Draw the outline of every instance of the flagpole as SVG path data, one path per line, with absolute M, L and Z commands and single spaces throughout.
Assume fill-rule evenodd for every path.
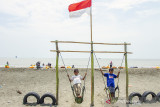
M 92 35 L 92 3 L 91 1 L 90 13 L 90 24 L 91 36 L 91 42 L 93 42 Z
M 92 2 L 91 0 L 90 14 L 90 23 L 91 37 L 91 106 L 94 106 L 94 64 L 93 51 L 93 44 L 92 31 Z

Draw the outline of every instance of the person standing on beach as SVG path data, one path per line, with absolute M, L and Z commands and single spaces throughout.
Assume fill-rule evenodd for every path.
M 69 76 L 70 75 L 67 75 L 69 79 L 70 82 L 74 81 L 73 82 L 73 86 L 75 93 L 77 97 L 82 97 L 80 96 L 81 92 L 81 80 L 84 80 L 87 74 L 86 72 L 84 77 L 83 78 L 80 74 L 79 76 L 79 70 L 78 69 L 74 69 L 74 77 L 73 75 L 71 79 Z
M 43 62 L 42 66 L 44 67 L 45 65 Z
M 109 88 L 110 92 L 110 99 L 116 98 L 115 97 L 115 85 L 114 78 L 118 78 L 119 77 L 119 73 L 120 73 L 119 71 L 117 75 L 113 74 L 114 69 L 112 68 L 110 68 L 109 71 L 109 73 L 103 73 L 101 69 L 100 70 L 103 76 L 105 76 L 107 79 L 107 87 Z
M 112 60 L 110 63 L 110 68 L 112 68 Z
M 7 66 L 9 66 L 9 62 L 7 61 L 6 65 L 7 63 Z
M 74 64 L 73 66 L 72 64 L 72 68 L 75 68 Z
M 51 63 L 48 63 L 48 67 L 51 68 Z
M 40 64 L 39 60 L 36 64 L 36 68 L 39 69 L 40 69 Z

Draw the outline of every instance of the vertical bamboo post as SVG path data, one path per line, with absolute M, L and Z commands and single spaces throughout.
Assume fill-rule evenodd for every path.
M 91 37 L 91 106 L 94 106 L 94 64 L 93 51 L 93 44 L 92 31 L 92 3 L 91 1 L 90 14 L 90 23 Z
M 58 41 L 56 39 L 56 49 L 57 53 L 56 58 L 56 105 L 58 105 L 58 95 L 59 91 L 58 93 L 59 89 L 59 79 L 58 66 L 59 53 L 58 46 Z
M 127 48 L 126 41 L 124 46 L 125 54 L 125 63 L 126 77 L 126 99 L 128 103 L 128 85 L 129 81 L 128 74 L 128 69 L 127 56 Z
M 93 42 L 91 42 L 91 106 L 94 106 L 94 64 L 93 51 Z

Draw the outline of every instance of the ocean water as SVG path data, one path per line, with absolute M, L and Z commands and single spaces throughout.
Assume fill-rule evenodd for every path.
M 6 65 L 7 61 L 9 62 L 9 66 L 12 67 L 28 67 L 32 64 L 36 64 L 37 61 L 40 61 L 42 66 L 43 62 L 46 65 L 49 61 L 54 67 L 56 64 L 56 59 L 54 58 L 0 58 L 0 67 L 4 67 Z M 153 67 L 160 66 L 160 59 L 128 59 L 128 67 L 132 67 L 145 68 L 149 68 Z M 59 58 L 59 66 L 64 66 L 63 61 L 64 61 L 66 67 L 67 66 L 71 66 L 73 65 L 78 68 L 87 68 L 88 63 L 89 61 L 89 69 L 90 67 L 90 63 L 89 58 L 64 58 L 62 62 L 62 60 L 63 59 Z M 94 61 L 94 66 L 95 68 L 99 68 L 99 64 L 100 66 L 100 67 L 109 65 L 110 61 L 112 61 L 113 65 L 114 66 L 118 67 L 121 66 L 121 62 L 123 67 L 124 65 L 125 67 L 125 61 L 121 59 L 112 59 L 98 58 L 98 64 L 95 58 Z

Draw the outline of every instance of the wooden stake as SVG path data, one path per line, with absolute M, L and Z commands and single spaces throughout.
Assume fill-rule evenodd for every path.
M 58 65 L 59 54 L 58 45 L 58 41 L 56 41 L 56 50 L 57 54 L 56 59 L 56 105 L 58 105 L 58 97 L 59 97 L 58 95 L 59 91 L 58 93 L 59 89 L 59 78 Z
M 127 45 L 125 43 L 124 48 L 125 53 L 126 51 L 125 56 L 125 63 L 126 77 L 126 100 L 128 103 L 129 98 L 128 100 L 128 85 L 129 81 L 128 74 L 128 69 L 127 56 Z

